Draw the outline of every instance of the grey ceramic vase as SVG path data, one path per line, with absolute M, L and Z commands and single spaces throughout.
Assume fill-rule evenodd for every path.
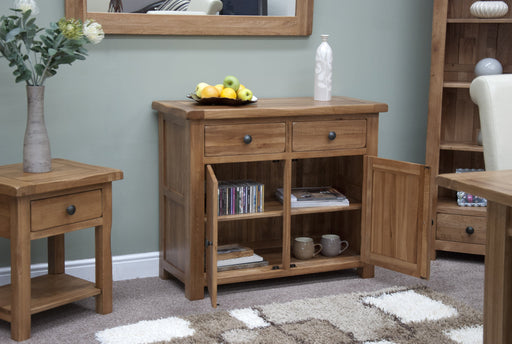
M 51 162 L 50 145 L 47 131 L 44 120 L 44 86 L 26 86 L 27 98 L 27 119 L 23 150 L 23 168 L 24 172 L 35 173 L 42 173 L 51 171 Z

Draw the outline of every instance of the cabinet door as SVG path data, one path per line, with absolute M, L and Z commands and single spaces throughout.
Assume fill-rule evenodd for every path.
M 429 278 L 430 269 L 429 248 L 429 187 L 430 169 L 423 165 L 383 159 L 375 157 L 365 157 L 365 179 L 363 183 L 363 194 L 362 243 L 361 254 L 363 262 L 418 277 Z
M 206 175 L 207 183 L 207 193 L 206 197 L 207 201 L 207 212 L 206 235 L 206 262 L 207 284 L 212 306 L 213 307 L 217 307 L 217 257 L 218 235 L 218 223 L 217 219 L 218 213 L 218 203 L 217 199 L 218 187 L 218 182 L 211 166 L 207 164 L 207 171 Z

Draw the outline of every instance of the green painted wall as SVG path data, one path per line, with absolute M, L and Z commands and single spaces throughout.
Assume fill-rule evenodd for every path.
M 157 116 L 151 109 L 152 100 L 182 99 L 201 81 L 215 83 L 228 74 L 235 75 L 260 98 L 275 97 L 313 96 L 314 55 L 322 34 L 327 33 L 334 52 L 333 94 L 362 98 L 389 103 L 389 112 L 381 116 L 379 151 L 381 157 L 424 163 L 429 79 L 432 0 L 315 0 L 313 34 L 309 37 L 212 37 L 108 36 L 100 45 L 90 47 L 88 59 L 60 69 L 57 75 L 46 82 L 45 116 L 51 142 L 52 156 L 118 168 L 124 171 L 125 179 L 113 184 L 113 212 L 112 249 L 114 255 L 158 251 L 158 163 Z M 21 162 L 26 113 L 25 85 L 14 83 L 11 69 L 4 59 L 0 59 L 0 165 Z M 70 233 L 66 238 L 66 259 L 93 258 L 93 230 Z M 44 26 L 64 15 L 64 0 L 40 0 L 39 26 Z M 33 241 L 32 259 L 34 263 L 46 261 L 46 240 Z M 9 240 L 0 239 L 0 267 L 9 265 Z M 11 1 L 0 1 L 0 13 L 6 14 Z

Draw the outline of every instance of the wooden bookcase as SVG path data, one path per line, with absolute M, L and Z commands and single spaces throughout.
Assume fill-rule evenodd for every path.
M 387 111 L 387 104 L 335 96 L 331 102 L 317 102 L 309 98 L 260 99 L 257 103 L 240 107 L 218 106 L 200 106 L 191 101 L 157 101 L 152 104 L 159 116 L 160 192 L 160 270 L 162 278 L 175 277 L 185 283 L 185 294 L 190 299 L 202 299 L 207 285 L 212 303 L 216 307 L 217 285 L 346 269 L 358 269 L 361 277 L 373 277 L 374 264 L 426 279 L 429 274 L 428 242 L 429 236 L 429 169 L 420 165 L 377 158 L 379 112 Z M 218 181 L 223 180 L 248 180 L 254 180 L 265 185 L 264 212 L 218 216 Z M 350 248 L 337 257 L 318 256 L 308 260 L 294 259 L 291 249 L 293 238 L 306 235 L 319 242 L 322 234 L 334 233 L 350 243 Z M 341 207 L 290 208 L 291 187 L 334 186 L 349 198 L 350 206 Z M 268 266 L 217 272 L 217 246 L 237 244 L 251 248 L 269 262 Z M 285 203 L 281 204 L 274 195 L 276 188 L 283 188 Z
M 476 143 L 480 126 L 478 107 L 472 101 L 469 94 L 470 85 L 475 76 L 474 67 L 479 60 L 488 57 L 496 58 L 503 65 L 505 74 L 512 72 L 512 17 L 510 10 L 505 18 L 493 19 L 477 19 L 470 14 L 470 7 L 474 0 L 434 0 L 430 89 L 426 157 L 426 162 L 432 169 L 431 192 L 432 224 L 432 257 L 440 250 L 484 255 L 486 234 L 486 207 L 459 207 L 456 202 L 456 191 L 436 186 L 435 179 L 438 174 L 455 172 L 456 168 L 484 169 L 483 148 Z M 510 0 L 506 3 L 511 7 Z

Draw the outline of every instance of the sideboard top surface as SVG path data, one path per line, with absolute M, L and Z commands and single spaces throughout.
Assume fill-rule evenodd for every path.
M 151 104 L 153 109 L 163 113 L 170 114 L 184 119 L 193 120 L 208 120 L 242 118 L 273 117 L 300 116 L 332 115 L 353 114 L 363 114 L 384 112 L 388 112 L 388 104 L 346 97 L 336 96 L 330 101 L 315 101 L 312 97 L 292 98 L 268 98 L 260 99 L 256 102 L 248 105 L 240 106 L 200 105 L 193 100 L 171 101 L 155 101 Z

